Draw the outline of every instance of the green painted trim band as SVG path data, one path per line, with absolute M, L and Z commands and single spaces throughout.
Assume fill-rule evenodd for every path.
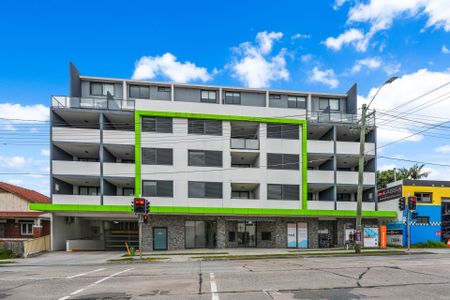
M 308 192 L 307 179 L 307 121 L 299 119 L 278 118 L 246 116 L 224 115 L 174 112 L 148 111 L 136 110 L 135 113 L 135 195 L 139 197 L 141 196 L 141 130 L 141 116 L 147 116 L 179 118 L 189 119 L 190 118 L 229 121 L 244 121 L 266 123 L 299 124 L 302 128 L 302 134 L 301 138 L 302 154 L 301 162 L 302 168 L 301 172 L 302 176 L 302 209 L 307 210 L 307 196 Z
M 162 206 L 152 206 L 150 210 L 152 214 L 182 214 L 219 215 L 257 215 L 284 216 L 299 217 L 303 216 L 316 217 L 356 217 L 356 211 L 348 210 L 313 210 L 293 209 L 239 208 L 222 208 L 200 207 L 184 207 Z M 46 211 L 64 211 L 87 212 L 113 212 L 132 213 L 131 206 L 117 205 L 82 205 L 60 204 L 30 204 L 29 207 L 31 210 Z M 363 211 L 363 217 L 371 218 L 396 218 L 398 214 L 394 211 Z

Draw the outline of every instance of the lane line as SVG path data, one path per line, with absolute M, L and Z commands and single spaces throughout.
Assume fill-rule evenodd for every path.
M 107 269 L 105 268 L 101 268 L 99 269 L 94 270 L 87 272 L 78 274 L 71 276 L 66 277 L 66 279 L 71 279 L 83 276 L 89 274 L 101 271 Z
M 120 271 L 108 276 L 101 279 L 85 287 L 73 292 L 68 296 L 65 296 L 58 299 L 59 300 L 66 300 L 70 298 L 72 296 L 80 293 L 87 289 L 96 285 L 107 280 L 112 278 L 113 277 L 129 271 L 134 269 L 136 268 L 131 268 L 124 270 Z M 213 300 L 219 300 L 217 299 L 219 298 L 215 299 Z
M 212 296 L 212 300 L 219 300 L 218 292 L 217 287 L 217 283 L 216 285 L 214 273 L 210 273 L 210 281 Z

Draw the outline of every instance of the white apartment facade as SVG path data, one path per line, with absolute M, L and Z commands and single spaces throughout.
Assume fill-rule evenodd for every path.
M 130 203 L 134 197 L 144 197 L 150 201 L 150 222 L 144 226 L 144 250 L 182 249 L 187 248 L 274 247 L 312 248 L 342 246 L 344 229 L 354 226 L 358 166 L 359 130 L 357 126 L 356 85 L 346 94 L 328 94 L 293 91 L 282 91 L 130 80 L 81 76 L 76 68 L 71 64 L 70 96 L 53 96 L 51 111 L 51 188 L 52 204 L 31 206 L 36 209 L 52 212 L 52 249 L 122 249 L 125 242 L 136 243 L 137 219 L 132 213 Z M 369 120 L 370 129 L 366 136 L 366 163 L 364 175 L 363 215 L 365 224 L 375 224 L 387 218 L 395 218 L 396 212 L 378 210 L 375 187 L 376 155 L 376 130 L 374 117 Z

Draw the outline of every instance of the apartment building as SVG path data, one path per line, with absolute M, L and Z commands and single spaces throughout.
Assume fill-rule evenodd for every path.
M 53 212 L 52 228 L 53 249 L 121 249 L 126 241 L 132 244 L 137 240 L 137 218 L 132 214 L 130 203 L 134 197 L 144 197 L 150 201 L 151 211 L 149 223 L 144 226 L 144 250 L 199 248 L 252 247 L 308 248 L 343 246 L 344 231 L 355 226 L 359 139 L 356 84 L 347 93 L 336 94 L 143 81 L 82 76 L 72 64 L 70 70 L 70 95 L 52 97 L 51 114 L 51 204 L 31 206 L 35 209 Z M 376 136 L 375 117 L 373 113 L 368 121 L 363 206 L 364 224 L 375 225 L 384 220 L 397 217 L 395 211 L 378 210 L 375 186 L 376 156 Z

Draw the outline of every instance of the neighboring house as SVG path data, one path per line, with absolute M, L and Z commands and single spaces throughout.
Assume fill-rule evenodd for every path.
M 398 217 L 396 222 L 391 222 L 387 224 L 388 235 L 387 240 L 388 244 L 407 246 L 407 228 L 406 224 L 407 214 L 407 209 L 403 212 L 399 211 L 399 197 L 406 197 L 406 209 L 408 206 L 408 196 L 415 196 L 417 200 L 416 210 L 414 212 L 418 215 L 411 219 L 411 244 L 430 241 L 442 241 L 447 242 L 450 237 L 450 181 L 424 180 L 411 180 L 405 179 L 389 184 L 386 189 L 378 190 L 379 208 L 398 211 Z
M 9 239 L 25 239 L 36 238 L 50 234 L 50 215 L 42 212 L 29 210 L 29 203 L 43 204 L 50 203 L 50 198 L 35 191 L 2 182 L 0 182 L 0 239 L 8 240 Z
M 83 76 L 71 64 L 69 96 L 53 96 L 50 110 L 51 129 L 51 204 L 31 204 L 30 208 L 52 213 L 52 249 L 122 249 L 125 242 L 136 242 L 138 230 L 137 218 L 131 211 L 130 204 L 135 195 L 150 200 L 150 219 L 143 229 L 143 250 L 198 248 L 255 247 L 299 248 L 344 247 L 345 233 L 355 227 L 356 197 L 358 181 L 359 133 L 356 84 L 346 93 L 324 93 L 143 81 Z M 383 220 L 397 217 L 396 211 L 381 210 L 377 205 L 375 174 L 376 168 L 376 136 L 375 113 L 367 120 L 366 161 L 364 170 L 363 215 L 365 225 L 375 226 Z

